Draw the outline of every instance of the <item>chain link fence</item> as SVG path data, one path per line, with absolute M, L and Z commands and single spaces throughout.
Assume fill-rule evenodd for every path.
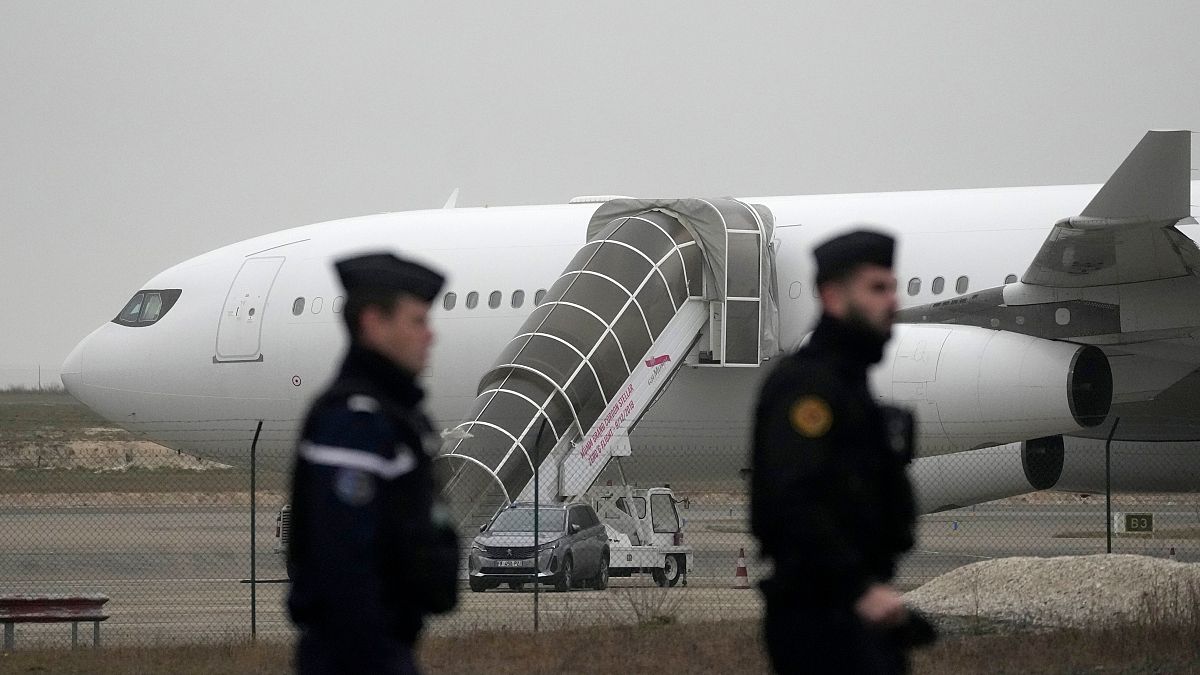
M 194 459 L 105 424 L 64 393 L 10 392 L 0 396 L 0 594 L 104 594 L 103 642 L 132 644 L 291 638 L 293 631 L 283 607 L 287 584 L 279 534 L 291 460 L 290 434 L 264 428 L 253 453 L 248 439 L 233 448 L 247 463 L 232 466 Z M 588 493 L 595 517 L 539 506 L 537 538 L 530 534 L 532 512 L 521 512 L 487 533 L 464 532 L 463 584 L 458 609 L 429 623 L 433 634 L 483 630 L 546 630 L 599 623 L 665 623 L 736 619 L 757 620 L 763 610 L 755 583 L 770 573 L 748 531 L 748 501 L 735 430 L 713 430 L 714 440 L 701 453 L 673 441 L 669 431 L 655 430 L 658 453 L 650 462 L 633 457 L 608 467 Z M 1200 561 L 1200 495 L 1117 492 L 1111 495 L 1057 491 L 1037 492 L 928 514 L 919 518 L 917 546 L 900 565 L 897 583 L 908 590 L 962 565 L 1000 557 L 1132 553 L 1188 561 Z M 1109 476 L 1114 487 L 1126 483 L 1120 473 L 1164 466 L 1195 472 L 1196 449 L 1126 443 Z M 15 645 L 70 645 L 70 630 L 62 624 L 20 624 Z M 237 425 L 205 429 L 215 444 L 246 429 Z M 568 553 L 571 557 L 571 592 L 557 591 Z M 600 547 L 609 547 L 607 583 L 599 583 Z M 470 583 L 469 572 L 487 569 L 495 575 Z M 942 476 L 986 483 L 987 475 Z M 539 571 L 543 584 L 522 581 Z

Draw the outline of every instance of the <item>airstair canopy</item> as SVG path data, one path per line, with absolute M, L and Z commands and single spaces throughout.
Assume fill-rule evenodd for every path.
M 754 312 L 760 316 L 761 326 L 755 338 L 760 344 L 752 364 L 779 352 L 778 304 L 775 281 L 774 256 L 771 249 L 774 227 L 774 215 L 764 206 L 731 199 L 701 199 L 697 198 L 655 199 L 617 198 L 604 203 L 596 211 L 588 225 L 587 240 L 592 241 L 628 218 L 651 212 L 660 212 L 676 220 L 690 232 L 704 255 L 704 299 L 727 303 L 729 323 L 737 322 L 743 330 Z

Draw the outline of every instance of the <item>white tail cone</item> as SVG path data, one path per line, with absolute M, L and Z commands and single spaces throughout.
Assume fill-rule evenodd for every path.
M 745 558 L 744 548 L 740 548 L 737 560 L 733 588 L 738 589 L 746 589 L 750 588 L 748 576 L 748 571 Z

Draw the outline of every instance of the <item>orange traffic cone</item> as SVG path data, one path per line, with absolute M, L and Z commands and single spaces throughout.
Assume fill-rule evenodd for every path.
M 746 589 L 750 588 L 748 576 L 748 571 L 745 558 L 744 548 L 740 548 L 737 560 L 733 588 L 738 589 Z

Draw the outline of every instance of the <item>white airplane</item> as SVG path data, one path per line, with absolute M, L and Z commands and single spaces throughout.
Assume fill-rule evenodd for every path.
M 107 419 L 181 452 L 244 466 L 259 422 L 259 467 L 285 469 L 307 404 L 331 378 L 345 345 L 341 291 L 332 262 L 359 252 L 387 250 L 426 262 L 449 276 L 432 314 L 438 340 L 424 382 L 434 423 L 445 430 L 449 484 L 481 510 L 531 492 L 534 466 L 543 470 L 537 489 L 562 496 L 580 491 L 616 462 L 645 481 L 736 483 L 747 459 L 750 413 L 758 383 L 773 358 L 800 345 L 820 311 L 813 290 L 812 246 L 855 223 L 876 223 L 897 237 L 902 325 L 872 379 L 877 395 L 917 410 L 920 442 L 913 470 L 922 510 L 930 511 L 1048 488 L 1095 492 L 1104 486 L 1104 440 L 1112 437 L 1114 487 L 1129 490 L 1195 490 L 1200 484 L 1200 260 L 1190 206 L 1197 184 L 1190 179 L 1190 131 L 1150 132 L 1104 186 L 1066 186 L 704 200 L 579 198 L 566 205 L 431 210 L 367 216 L 295 228 L 231 244 L 171 267 L 150 279 L 113 319 L 79 342 L 63 366 L 62 380 L 70 393 Z

